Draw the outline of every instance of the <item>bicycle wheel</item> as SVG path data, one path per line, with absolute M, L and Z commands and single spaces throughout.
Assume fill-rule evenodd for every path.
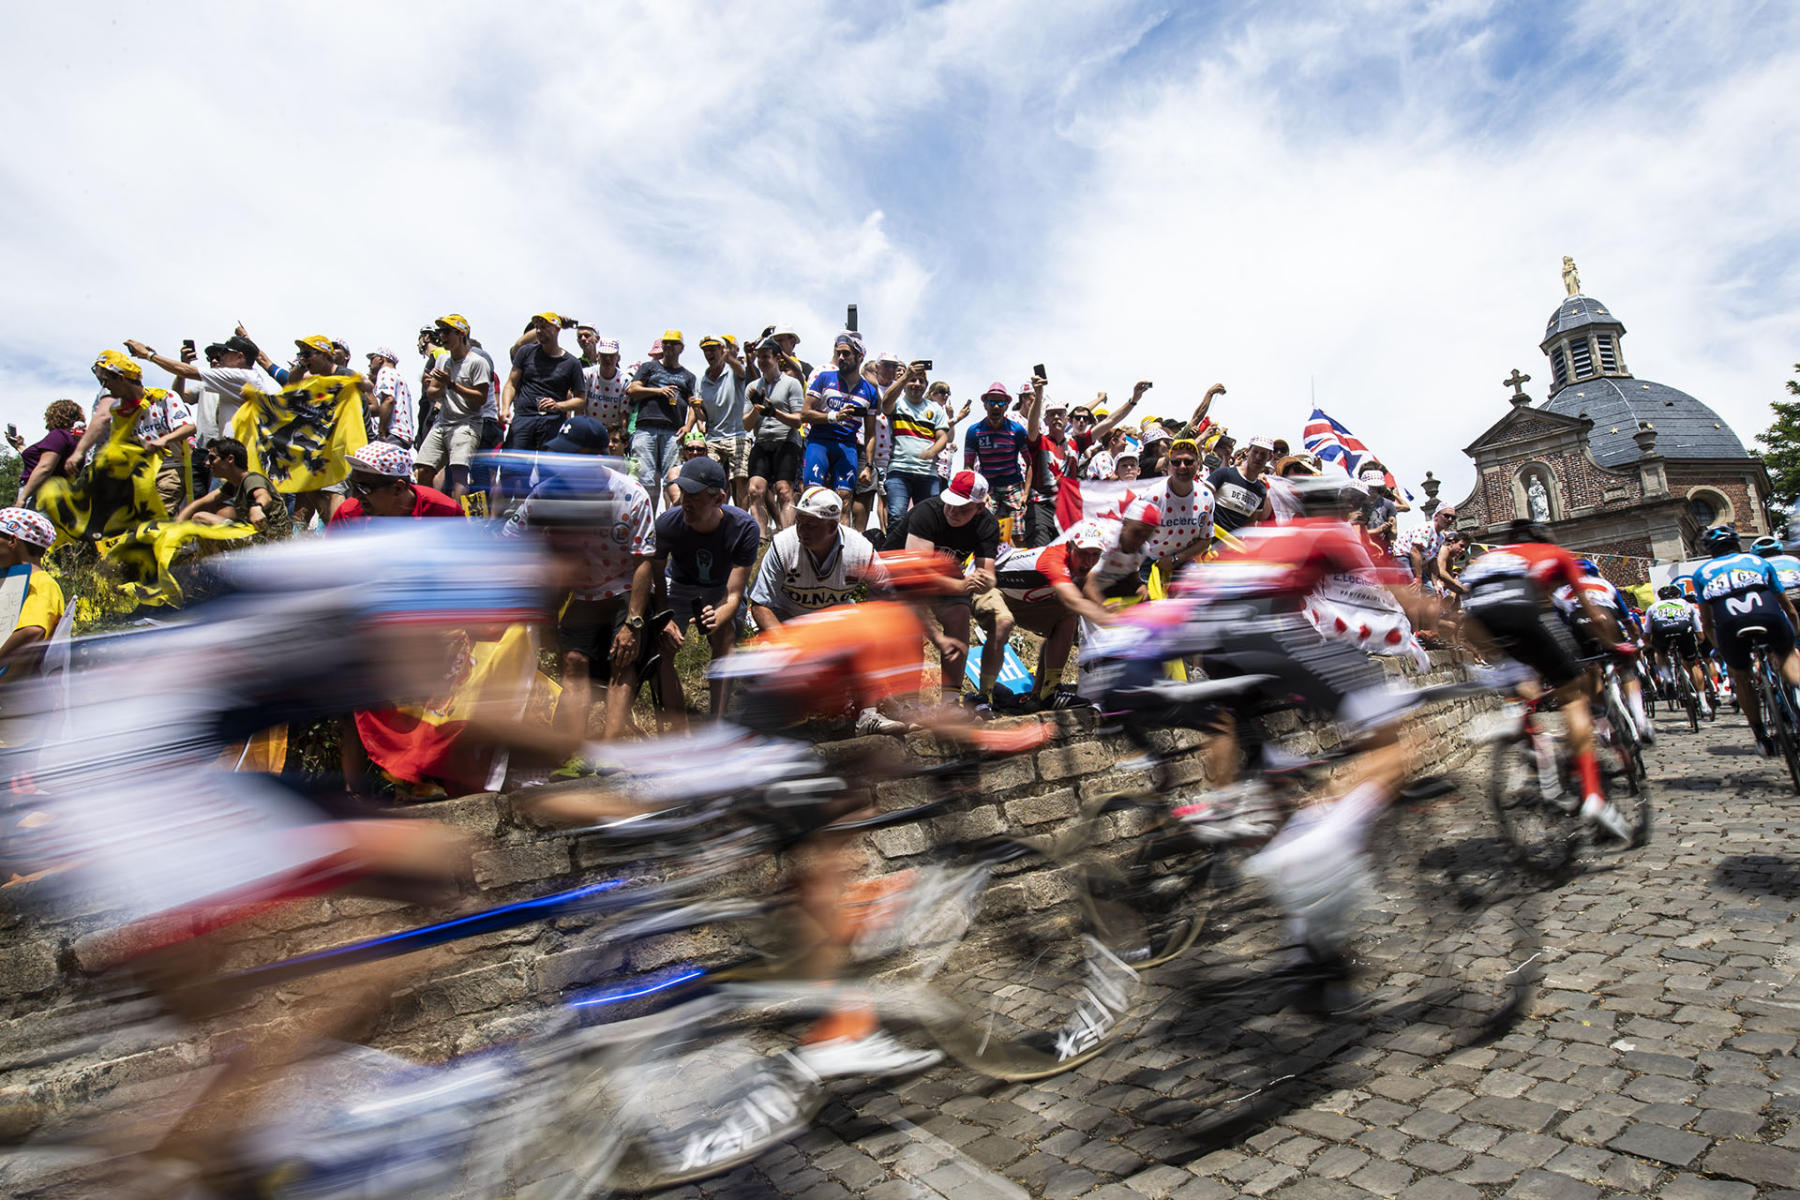
M 1603 738 L 1608 749 L 1613 773 L 1623 781 L 1626 791 L 1635 795 L 1643 786 L 1645 774 L 1637 730 L 1624 706 L 1616 683 L 1609 682 L 1604 692 L 1605 729 L 1595 731 Z
M 1143 987 L 1136 973 L 1095 935 L 1086 890 L 1087 869 L 1022 841 L 999 841 L 980 848 L 971 867 L 944 869 L 949 884 L 938 888 L 949 900 L 935 918 L 905 918 L 909 930 L 920 930 L 898 969 L 924 973 L 947 1006 L 923 1019 L 926 1029 L 942 1048 L 970 1068 L 999 1079 L 1020 1080 L 1048 1077 L 1090 1060 L 1118 1037 L 1133 1015 Z
M 1493 748 L 1488 783 L 1489 804 L 1514 862 L 1535 874 L 1554 877 L 1564 872 L 1574 857 L 1578 830 L 1573 793 L 1566 793 L 1558 800 L 1546 797 L 1532 736 L 1497 742 Z
M 1118 854 L 1097 853 L 1087 870 L 1087 899 L 1096 936 L 1118 957 L 1139 972 L 1163 964 L 1188 951 L 1211 922 L 1240 907 L 1234 848 L 1203 843 L 1169 814 L 1167 801 L 1120 798 L 1107 807 L 1109 812 L 1127 810 L 1143 816 L 1147 828 L 1124 843 Z
M 1697 734 L 1699 727 L 1700 704 L 1691 679 L 1687 675 L 1684 669 L 1678 677 L 1677 686 L 1688 720 L 1690 732 Z
M 1766 655 L 1760 658 L 1762 691 L 1765 703 L 1765 721 L 1776 738 L 1790 773 L 1790 778 L 1796 793 L 1800 793 L 1800 731 L 1797 727 L 1792 695 L 1773 663 Z

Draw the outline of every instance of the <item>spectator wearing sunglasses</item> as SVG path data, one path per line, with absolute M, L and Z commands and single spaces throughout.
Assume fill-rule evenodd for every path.
M 424 517 L 463 516 L 463 508 L 454 500 L 435 489 L 412 482 L 413 456 L 410 450 L 384 442 L 371 442 L 350 454 L 349 498 L 337 510 L 328 522 L 333 526 L 370 517 Z

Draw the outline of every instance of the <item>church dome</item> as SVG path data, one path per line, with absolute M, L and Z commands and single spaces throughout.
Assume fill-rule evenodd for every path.
M 1544 410 L 1570 417 L 1585 417 L 1595 422 L 1588 438 L 1593 457 L 1603 467 L 1619 467 L 1637 462 L 1642 456 L 1633 436 L 1644 421 L 1658 433 L 1654 451 L 1665 458 L 1742 459 L 1747 457 L 1743 444 L 1729 426 L 1703 402 L 1674 388 L 1629 376 L 1588 378 L 1567 385 L 1541 406 Z
M 1560 335 L 1594 325 L 1614 326 L 1619 333 L 1625 332 L 1623 325 L 1607 308 L 1601 301 L 1578 292 L 1564 300 L 1551 316 L 1547 324 L 1544 343 L 1548 343 Z

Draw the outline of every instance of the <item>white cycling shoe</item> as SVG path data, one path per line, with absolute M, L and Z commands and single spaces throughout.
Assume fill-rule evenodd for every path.
M 884 1030 L 878 1030 L 861 1038 L 839 1038 L 800 1046 L 790 1053 L 797 1062 L 820 1080 L 849 1076 L 882 1077 L 916 1073 L 932 1067 L 943 1059 L 943 1053 L 935 1049 L 921 1049 L 905 1044 Z

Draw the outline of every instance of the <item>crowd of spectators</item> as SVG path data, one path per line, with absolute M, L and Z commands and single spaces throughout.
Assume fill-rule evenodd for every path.
M 836 333 L 822 370 L 801 359 L 799 332 L 776 324 L 749 338 L 710 333 L 697 339 L 703 369 L 685 366 L 686 334 L 670 327 L 628 366 L 619 340 L 590 325 L 547 311 L 533 316 L 497 362 L 462 315 L 448 314 L 418 329 L 415 364 L 380 346 L 357 360 L 343 342 L 319 335 L 295 339 L 287 363 L 278 363 L 240 326 L 223 340 L 168 356 L 135 339 L 95 360 L 100 392 L 91 407 L 60 399 L 45 411 L 45 435 L 30 445 L 9 430 L 23 461 L 12 526 L 0 520 L 22 562 L 49 546 L 31 509 L 48 478 L 79 475 L 119 413 L 133 414 L 129 436 L 149 454 L 168 517 L 209 525 L 246 524 L 267 541 L 375 518 L 493 516 L 515 534 L 556 506 L 557 492 L 537 471 L 538 454 L 592 456 L 583 487 L 614 502 L 610 529 L 582 531 L 546 521 L 548 538 L 577 539 L 580 569 L 557 619 L 563 698 L 557 720 L 585 735 L 597 685 L 605 737 L 625 736 L 642 684 L 655 685 L 666 722 L 684 723 L 688 705 L 675 656 L 691 637 L 714 658 L 796 616 L 861 598 L 884 549 L 937 549 L 962 563 L 963 592 L 934 602 L 931 632 L 946 694 L 965 690 L 974 704 L 1059 705 L 1070 695 L 1058 687 L 1082 629 L 1109 621 L 1108 601 L 1147 595 L 1178 568 L 1254 522 L 1291 518 L 1284 481 L 1328 468 L 1277 438 L 1235 439 L 1214 413 L 1227 389 L 1214 383 L 1182 421 L 1137 415 L 1153 385 L 1139 380 L 1122 402 L 1070 403 L 1054 394 L 1040 367 L 1015 388 L 998 381 L 959 405 L 929 360 L 868 351 L 858 331 Z M 348 477 L 319 493 L 295 497 L 260 471 L 233 423 L 251 388 L 267 394 L 318 375 L 357 377 L 367 442 L 347 456 Z M 1443 509 L 1431 524 L 1399 535 L 1398 516 L 1408 508 L 1378 463 L 1362 470 L 1370 495 L 1360 519 L 1366 540 L 1433 586 L 1452 586 L 1462 544 Z M 1030 686 L 1001 687 L 1013 634 L 1025 630 L 1043 641 Z M 725 681 L 711 681 L 705 703 L 716 714 L 727 704 Z M 893 728 L 873 710 L 862 715 L 865 731 Z M 169 376 L 168 388 L 145 386 L 145 367 Z

